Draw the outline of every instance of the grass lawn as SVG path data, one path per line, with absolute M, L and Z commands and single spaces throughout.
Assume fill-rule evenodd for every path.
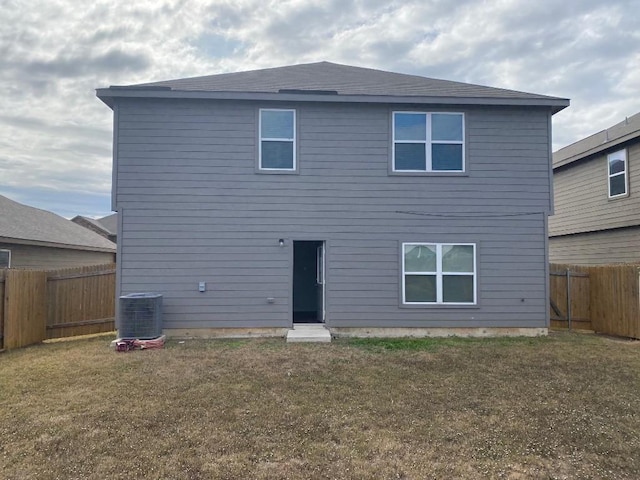
M 164 350 L 116 353 L 107 346 L 111 336 L 52 343 L 0 354 L 0 479 L 160 478 L 165 479 L 298 479 L 555 478 L 640 478 L 640 343 L 588 335 L 554 334 L 548 338 L 355 341 L 339 340 L 331 344 L 289 345 L 279 340 L 169 342 Z

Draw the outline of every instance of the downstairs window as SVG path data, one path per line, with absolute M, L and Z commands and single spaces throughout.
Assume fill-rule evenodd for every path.
M 476 267 L 475 244 L 427 243 L 402 243 L 402 286 L 403 304 L 450 304 L 471 305 L 476 304 Z

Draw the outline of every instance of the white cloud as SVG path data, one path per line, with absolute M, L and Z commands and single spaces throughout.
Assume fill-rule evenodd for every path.
M 98 214 L 109 208 L 111 111 L 95 98 L 94 89 L 100 87 L 325 60 L 572 98 L 572 106 L 554 117 L 554 136 L 556 148 L 602 129 L 640 110 L 640 21 L 637 15 L 637 0 L 583 0 L 579 2 L 508 0 L 465 1 L 427 0 L 331 0 L 312 2 L 305 0 L 220 0 L 211 2 L 194 0 L 147 1 L 103 0 L 84 4 L 67 0 L 4 1 L 0 16 L 0 87 L 4 93 L 0 107 L 0 174 L 3 179 L 0 192 L 12 193 L 28 203 L 47 208 L 55 191 L 58 210 L 87 212 L 88 206 Z

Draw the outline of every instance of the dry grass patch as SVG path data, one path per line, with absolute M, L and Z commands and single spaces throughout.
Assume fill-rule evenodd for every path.
M 640 348 L 637 342 L 615 342 L 602 337 L 562 334 L 537 339 L 343 340 L 327 345 L 288 345 L 279 340 L 169 342 L 165 350 L 116 353 L 107 347 L 107 337 L 37 346 L 0 355 L 0 477 L 13 479 L 154 478 L 190 479 L 425 478 L 640 478 L 640 414 L 637 405 L 640 388 Z

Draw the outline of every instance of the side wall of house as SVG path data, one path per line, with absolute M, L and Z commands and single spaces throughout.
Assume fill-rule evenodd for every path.
M 549 220 L 549 230 L 552 237 L 561 235 L 640 225 L 640 141 L 637 139 L 632 142 L 611 149 L 583 160 L 579 160 L 564 167 L 558 168 L 554 171 L 554 187 L 555 213 Z M 625 148 L 627 151 L 629 196 L 613 199 L 608 199 L 608 173 L 607 154 Z
M 11 251 L 11 268 L 50 269 L 105 264 L 115 262 L 115 253 L 110 253 L 89 251 L 48 247 L 28 245 L 8 244 L 0 243 L 0 249 L 7 249 Z
M 631 227 L 627 228 L 554 237 L 550 238 L 549 248 L 550 252 L 550 262 L 557 263 L 583 265 L 598 265 L 616 263 L 640 263 L 640 227 Z
M 162 293 L 165 328 L 258 327 L 287 327 L 291 325 L 292 247 L 293 240 L 322 240 L 326 242 L 326 321 L 331 327 L 547 327 L 548 317 L 547 292 L 546 218 L 550 205 L 548 109 L 487 108 L 454 108 L 465 113 L 467 173 L 460 175 L 389 175 L 392 110 L 436 111 L 427 107 L 376 105 L 251 103 L 123 100 L 118 107 L 117 185 L 115 202 L 123 220 L 119 233 L 121 294 L 149 291 Z M 478 305 L 469 307 L 409 307 L 401 305 L 401 242 L 456 242 L 477 244 Z M 256 173 L 258 109 L 265 107 L 296 108 L 297 116 L 299 174 Z M 207 281 L 207 292 L 198 292 L 199 281 Z

